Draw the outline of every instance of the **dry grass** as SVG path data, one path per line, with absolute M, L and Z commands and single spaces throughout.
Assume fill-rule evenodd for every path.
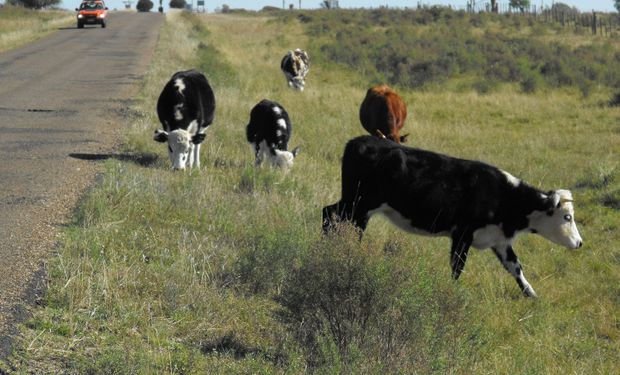
M 0 52 L 15 48 L 27 44 L 48 34 L 56 30 L 61 27 L 69 25 L 74 19 L 75 15 L 67 11 L 47 10 L 30 10 L 8 6 L 0 8 Z

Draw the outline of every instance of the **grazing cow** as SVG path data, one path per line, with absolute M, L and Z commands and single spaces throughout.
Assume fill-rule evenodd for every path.
M 206 77 L 200 72 L 193 70 L 176 72 L 165 86 L 159 97 L 157 105 L 157 113 L 164 130 L 156 130 L 153 139 L 158 142 L 168 142 L 169 156 L 174 170 L 183 170 L 187 167 L 200 167 L 200 146 L 206 136 L 207 127 L 212 124 L 214 118 L 215 100 L 213 92 Z
M 407 116 L 407 110 L 406 105 L 400 96 L 392 89 L 384 84 L 369 89 L 361 105 L 359 114 L 361 123 L 364 128 L 369 134 L 389 139 L 397 143 L 405 143 L 408 135 L 400 136 L 399 133 L 403 127 Z
M 512 247 L 515 237 L 521 233 L 537 233 L 555 243 L 573 249 L 581 247 L 582 241 L 573 217 L 572 194 L 567 189 L 544 192 L 530 186 L 508 173 L 493 166 L 477 161 L 459 159 L 428 151 L 405 147 L 377 137 L 363 136 L 349 141 L 345 149 L 342 164 L 342 196 L 340 202 L 323 208 L 323 230 L 327 233 L 338 220 L 350 221 L 363 232 L 371 216 L 376 213 L 382 213 L 395 225 L 408 232 L 433 236 L 444 236 L 452 238 L 451 253 L 452 276 L 457 280 L 463 269 L 470 246 L 480 249 L 491 248 L 505 268 L 515 279 L 525 295 L 535 297 L 536 293 L 523 275 L 522 268 Z
M 300 91 L 304 91 L 305 82 L 305 78 L 309 70 L 309 58 L 307 52 L 298 48 L 293 51 L 288 51 L 281 61 L 281 69 L 287 80 L 289 87 L 293 87 Z
M 256 158 L 255 162 L 257 166 L 261 164 L 264 158 L 267 158 L 273 166 L 281 167 L 285 169 L 292 167 L 294 159 L 297 155 L 300 147 L 296 147 L 292 152 L 287 151 L 292 129 L 291 123 L 287 112 L 281 105 L 274 101 L 264 99 L 252 108 L 250 115 L 250 121 L 246 128 L 246 134 L 248 142 L 250 142 Z

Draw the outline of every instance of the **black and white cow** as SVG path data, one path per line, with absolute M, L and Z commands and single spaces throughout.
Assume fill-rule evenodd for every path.
M 323 230 L 327 233 L 338 220 L 350 221 L 363 232 L 371 216 L 376 213 L 381 213 L 397 226 L 411 233 L 435 236 L 446 236 L 452 238 L 451 253 L 452 276 L 457 280 L 463 270 L 470 245 L 479 249 L 491 248 L 505 268 L 516 280 L 525 295 L 535 297 L 536 293 L 523 275 L 522 268 L 512 247 L 515 237 L 521 233 L 537 233 L 555 243 L 573 249 L 581 247 L 582 241 L 574 220 L 571 191 L 565 190 L 542 192 L 508 173 L 493 166 L 477 161 L 459 159 L 428 151 L 403 146 L 387 140 L 369 136 L 362 136 L 349 141 L 345 148 L 342 164 L 342 199 L 337 203 L 323 208 Z
M 250 121 L 246 128 L 246 135 L 255 155 L 255 162 L 258 167 L 265 158 L 274 166 L 281 167 L 285 169 L 292 167 L 295 158 L 300 150 L 297 146 L 292 152 L 288 151 L 288 143 L 291 137 L 292 127 L 287 111 L 281 105 L 274 101 L 264 99 L 253 107 L 250 114 Z
M 159 97 L 157 104 L 157 113 L 164 130 L 156 130 L 153 139 L 158 142 L 168 142 L 169 156 L 174 170 L 183 170 L 187 167 L 200 167 L 200 147 L 205 138 L 207 127 L 212 124 L 214 118 L 215 104 L 214 94 L 206 77 L 201 73 L 195 70 L 176 72 L 165 86 Z
M 309 70 L 309 58 L 307 52 L 298 48 L 293 51 L 288 51 L 281 61 L 281 69 L 287 80 L 289 87 L 292 87 L 300 91 L 304 91 L 305 82 L 305 78 Z

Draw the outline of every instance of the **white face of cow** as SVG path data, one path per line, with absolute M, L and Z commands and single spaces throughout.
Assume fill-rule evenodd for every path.
M 297 147 L 292 151 L 284 151 L 276 150 L 276 156 L 271 159 L 272 164 L 277 167 L 281 168 L 284 170 L 289 170 L 293 166 L 295 157 L 296 157 L 299 151 L 299 147 Z
M 187 166 L 191 167 L 193 164 L 193 149 L 194 145 L 191 141 L 191 136 L 189 132 L 178 128 L 177 130 L 170 132 L 168 136 L 168 150 L 173 170 L 184 170 Z
M 156 141 L 168 143 L 168 151 L 173 170 L 183 170 L 194 165 L 194 148 L 198 147 L 192 143 L 192 135 L 195 131 L 195 126 L 192 122 L 188 130 L 178 129 L 168 133 L 161 130 L 156 130 L 154 137 Z
M 571 191 L 566 190 L 558 190 L 553 192 L 547 197 L 553 205 L 551 210 L 544 212 L 536 211 L 528 216 L 530 223 L 530 228 L 535 230 L 539 234 L 553 242 L 571 249 L 575 249 L 581 247 L 583 242 L 574 220 L 574 214 Z

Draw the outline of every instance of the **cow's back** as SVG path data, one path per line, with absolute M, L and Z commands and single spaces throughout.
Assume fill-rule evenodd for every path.
M 369 89 L 361 105 L 359 114 L 361 123 L 364 128 L 370 134 L 376 136 L 385 136 L 399 144 L 401 140 L 399 134 L 404 125 L 407 115 L 407 110 L 406 105 L 400 96 L 387 85 L 379 85 Z
M 509 197 L 518 198 L 519 190 L 510 184 L 503 173 L 496 167 L 477 161 L 456 158 L 430 151 L 406 147 L 387 140 L 369 136 L 361 136 L 349 141 L 345 149 L 342 164 L 342 196 L 345 201 L 355 201 L 361 197 L 366 209 L 372 210 L 384 203 L 399 208 L 404 216 L 413 219 L 417 227 L 429 230 L 450 230 L 449 226 L 465 218 L 473 224 L 487 220 L 488 212 L 502 213 L 502 202 L 510 201 Z M 427 221 L 429 217 L 433 218 L 433 229 Z
M 176 72 L 167 83 L 161 93 L 157 105 L 157 112 L 161 123 L 167 131 L 172 131 L 178 129 L 187 129 L 189 125 L 192 121 L 197 121 L 200 129 L 205 128 L 213 123 L 215 110 L 215 99 L 213 91 L 206 77 L 201 73 L 195 70 Z
M 286 110 L 279 103 L 266 99 L 264 99 L 253 107 L 250 114 L 250 121 L 246 128 L 246 137 L 249 143 L 257 143 L 264 140 L 270 145 L 274 144 L 278 150 L 286 150 L 288 146 L 288 142 L 291 136 L 292 128 L 289 116 Z

